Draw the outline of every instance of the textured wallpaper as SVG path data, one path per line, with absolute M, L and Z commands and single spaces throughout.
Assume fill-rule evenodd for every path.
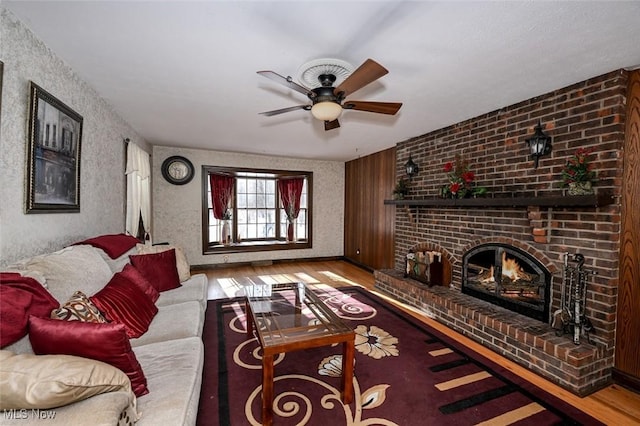
M 2 172 L 0 176 L 0 266 L 27 257 L 61 248 L 67 244 L 98 234 L 124 232 L 125 185 L 124 172 L 124 149 L 123 138 L 127 137 L 149 150 L 149 146 L 138 138 L 129 125 L 113 111 L 111 107 L 66 64 L 49 49 L 22 23 L 10 12 L 0 6 L 0 58 L 4 63 L 0 136 L 0 163 Z M 81 115 L 84 119 L 81 149 L 81 176 L 80 213 L 24 214 L 24 198 L 29 92 L 29 81 L 33 81 Z
M 123 139 L 128 137 L 151 153 L 151 148 L 96 92 L 10 12 L 0 6 L 0 58 L 4 63 L 0 139 L 0 267 L 20 259 L 56 250 L 76 241 L 99 234 L 124 232 L 125 189 L 124 166 L 125 150 Z M 160 147 L 154 147 L 152 158 L 152 190 L 153 218 L 152 228 L 154 241 L 169 241 L 184 248 L 191 264 L 196 265 L 273 259 L 339 256 L 343 254 L 344 166 L 342 162 L 319 161 Z M 213 165 L 281 169 L 303 169 L 314 173 L 314 195 L 313 248 L 309 249 L 203 256 L 201 244 L 201 182 L 200 169 L 202 165 Z M 25 161 L 30 79 L 81 115 L 84 119 L 81 150 L 81 213 L 24 214 Z M 189 158 L 196 168 L 196 176 L 188 185 L 172 186 L 161 177 L 160 167 L 163 160 L 172 155 L 183 155 Z
M 184 248 L 191 265 L 203 265 L 225 263 L 225 258 L 228 263 L 267 260 L 335 256 L 343 256 L 344 202 L 344 163 L 331 161 L 319 161 L 257 155 L 252 155 L 154 146 L 152 170 L 153 184 L 153 227 L 152 231 L 154 242 L 169 242 Z M 285 170 L 301 170 L 313 172 L 313 247 L 309 249 L 206 255 L 202 255 L 202 209 L 201 195 L 202 183 L 201 169 L 203 165 Z M 181 155 L 189 159 L 194 165 L 195 175 L 192 181 L 185 185 L 179 186 L 170 184 L 162 177 L 160 169 L 163 161 L 173 155 Z

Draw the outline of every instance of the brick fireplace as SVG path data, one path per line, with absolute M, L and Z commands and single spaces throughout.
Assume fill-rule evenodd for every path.
M 620 197 L 627 75 L 625 71 L 617 70 L 397 144 L 397 179 L 403 178 L 404 164 L 410 156 L 420 167 L 420 173 L 412 178 L 409 199 L 386 203 L 395 205 L 395 268 L 375 272 L 377 288 L 421 309 L 437 320 L 579 395 L 586 395 L 609 383 L 614 356 L 620 227 Z M 527 284 L 530 297 L 536 292 L 541 300 L 531 304 L 542 307 L 535 318 L 525 312 L 517 313 L 489 298 L 462 289 L 464 280 L 469 278 L 468 264 L 471 259 L 477 279 L 478 263 L 498 262 L 503 247 L 509 247 L 505 255 L 535 261 L 524 271 L 532 280 Z M 564 253 L 585 255 L 585 267 L 594 271 L 587 288 L 585 315 L 593 326 L 590 343 L 584 338 L 577 346 L 569 335 L 559 336 L 551 326 L 551 315 L 560 305 Z M 567 197 L 559 171 L 578 147 L 595 147 L 597 175 L 596 195 L 586 200 Z M 464 200 L 439 199 L 440 189 L 446 182 L 445 163 L 453 161 L 456 154 L 467 160 L 479 184 L 489 190 L 483 198 Z M 407 253 L 420 251 L 437 254 L 447 268 L 441 285 L 430 285 L 406 276 Z M 525 139 L 531 136 L 538 120 L 552 140 L 552 154 L 540 158 L 538 169 L 534 169 Z M 476 252 L 479 247 L 492 247 L 492 254 Z M 475 292 L 490 293 L 488 286 Z

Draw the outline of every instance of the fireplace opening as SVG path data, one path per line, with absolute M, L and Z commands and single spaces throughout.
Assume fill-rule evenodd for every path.
M 547 269 L 536 259 L 528 253 L 510 245 L 504 244 L 484 244 L 475 247 L 463 255 L 462 292 L 535 319 L 549 323 L 549 306 L 551 275 Z

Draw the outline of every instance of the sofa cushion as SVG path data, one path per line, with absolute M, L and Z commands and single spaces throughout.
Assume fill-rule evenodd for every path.
M 194 274 L 178 288 L 170 290 L 160 293 L 160 296 L 156 302 L 157 307 L 189 301 L 198 301 L 202 304 L 204 309 L 206 309 L 208 286 L 208 277 L 204 274 Z
M 48 319 L 43 319 L 31 316 L 29 323 L 29 336 L 34 352 L 41 355 L 52 354 L 63 354 L 83 357 L 105 362 L 120 369 L 129 377 L 134 393 L 138 396 L 148 393 L 147 382 L 142 369 L 131 348 L 124 325 L 115 323 L 106 324 L 79 322 L 71 322 Z
M 164 341 L 189 337 L 201 337 L 204 321 L 204 311 L 199 302 L 193 301 L 159 307 L 158 312 L 146 333 L 139 337 L 130 339 L 130 342 L 133 347 Z
M 28 335 L 25 336 L 13 343 L 1 349 L 10 351 L 14 353 L 20 354 L 24 353 L 29 354 L 35 354 L 32 347 Z
M 69 300 L 58 308 L 51 311 L 50 318 L 69 321 L 77 321 L 101 323 L 106 323 L 107 321 L 103 315 L 82 291 L 76 291 Z
M 120 273 L 116 273 L 105 287 L 97 293 L 90 297 L 91 302 L 112 322 L 124 324 L 128 338 L 139 337 L 147 331 L 151 322 L 158 311 L 158 309 L 147 295 L 139 288 Z
M 125 277 L 145 293 L 154 304 L 158 299 L 160 294 L 138 269 L 131 265 L 127 263 L 124 267 L 121 273 Z
M 0 273 L 0 348 L 16 342 L 26 335 L 29 316 L 34 315 L 42 317 L 48 317 L 51 310 L 57 307 L 58 303 L 51 294 L 32 278 L 13 273 Z
M 177 270 L 176 263 L 175 250 L 171 249 L 163 252 L 143 255 L 130 255 L 131 264 L 138 269 L 159 292 L 165 291 L 180 287 L 180 282 Z
M 182 248 L 166 244 L 154 245 L 138 244 L 136 247 L 138 254 L 151 254 L 158 253 L 174 249 L 176 256 L 176 265 L 180 281 L 183 282 L 189 279 L 191 275 L 190 272 L 190 266 Z
M 148 385 L 151 393 L 138 399 L 138 407 L 141 417 L 136 426 L 153 426 L 167 424 L 167 419 L 172 419 L 171 424 L 176 425 L 195 425 L 202 381 L 204 354 L 204 347 L 200 338 L 193 337 L 145 345 L 134 348 L 135 353 L 144 369 L 148 372 Z
M 93 294 L 104 287 L 113 274 L 96 249 L 87 245 L 78 245 L 65 248 L 56 252 L 34 257 L 23 264 L 25 270 L 36 271 L 45 277 L 48 291 L 60 302 L 68 300 L 76 290 L 81 290 L 86 294 Z
M 0 409 L 44 409 L 62 406 L 102 393 L 116 391 L 122 391 L 131 392 L 131 384 L 129 378 L 119 369 L 105 363 L 80 357 L 64 355 L 35 355 L 23 354 L 17 355 L 8 351 L 0 351 Z

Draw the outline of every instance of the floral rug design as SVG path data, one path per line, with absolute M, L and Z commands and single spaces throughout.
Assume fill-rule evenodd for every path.
M 353 327 L 355 332 L 354 401 L 347 405 L 342 403 L 340 395 L 342 348 L 338 345 L 282 354 L 274 360 L 274 425 L 283 425 L 442 425 L 511 424 L 540 426 L 562 424 L 601 424 L 591 417 L 514 375 L 509 371 L 478 355 L 365 290 L 350 287 L 343 289 L 328 289 L 317 293 L 331 309 Z M 243 299 L 209 302 L 203 337 L 205 344 L 205 365 L 198 417 L 198 425 L 260 425 L 261 391 L 261 350 L 256 338 L 247 338 Z

